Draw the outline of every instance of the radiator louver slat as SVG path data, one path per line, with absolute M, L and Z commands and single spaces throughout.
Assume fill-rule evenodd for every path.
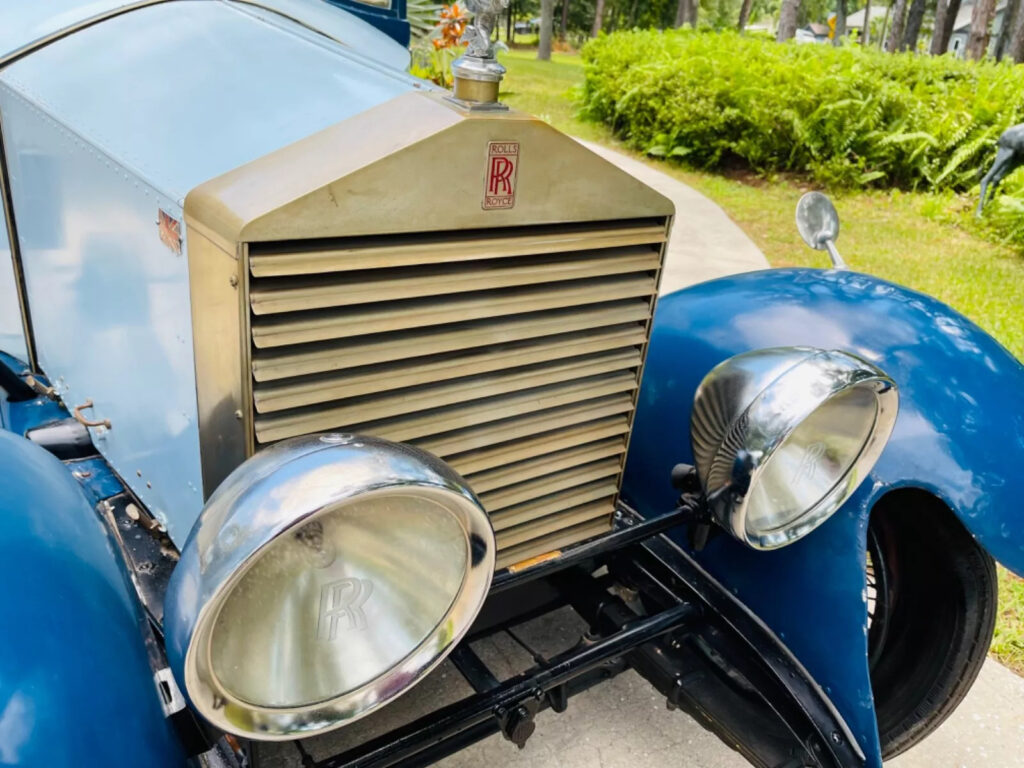
M 449 458 L 458 453 L 492 447 L 509 441 L 535 437 L 551 441 L 552 451 L 558 447 L 554 441 L 552 429 L 563 435 L 571 428 L 587 427 L 611 416 L 620 416 L 628 432 L 628 418 L 633 406 L 631 390 L 633 382 L 624 382 L 629 386 L 622 394 L 582 401 L 563 398 L 560 407 L 531 413 L 524 409 L 516 418 L 485 423 L 481 426 L 459 429 L 435 436 L 416 440 L 419 446 L 443 458 Z
M 564 381 L 571 381 L 640 365 L 639 351 L 629 349 L 611 353 L 591 356 L 575 361 L 548 366 L 540 365 L 510 372 L 469 378 L 462 380 L 376 396 L 369 396 L 346 399 L 343 404 L 315 407 L 281 415 L 256 416 L 257 436 L 263 431 L 293 436 L 317 431 L 318 424 L 327 423 L 336 428 L 364 419 L 383 419 L 412 412 L 420 412 L 458 403 L 498 396 L 505 393 L 537 388 Z
M 273 385 L 257 385 L 254 393 L 256 409 L 260 414 L 371 393 L 422 385 L 533 364 L 642 344 L 644 340 L 644 328 L 635 325 L 558 337 L 534 344 L 512 344 L 462 355 L 437 356 L 355 369 L 347 373 L 305 377 L 296 381 Z
M 653 296 L 656 288 L 654 277 L 645 275 L 637 277 L 584 280 L 549 286 L 463 294 L 447 300 L 427 299 L 381 305 L 361 305 L 351 309 L 327 310 L 254 319 L 252 323 L 253 340 L 257 348 L 275 347 L 452 323 L 484 318 L 489 318 L 599 303 L 621 299 Z
M 262 382 L 411 358 L 442 354 L 477 347 L 485 347 L 517 341 L 623 324 L 645 322 L 651 310 L 647 301 L 635 300 L 604 305 L 594 308 L 576 308 L 526 315 L 520 318 L 506 318 L 454 324 L 414 331 L 378 334 L 319 344 L 260 351 L 253 355 L 253 374 L 255 381 Z
M 626 446 L 665 236 L 664 220 L 628 221 L 248 245 L 254 441 L 259 446 L 302 434 L 341 429 L 415 444 L 445 459 L 466 478 L 492 516 L 498 538 L 500 567 L 608 531 Z
M 594 481 L 616 476 L 621 468 L 621 462 L 618 457 L 555 473 L 527 481 L 488 493 L 478 494 L 486 509 L 493 513 L 523 502 L 570 488 L 585 482 Z
M 575 467 L 608 457 L 617 456 L 624 451 L 625 441 L 621 439 L 612 439 L 551 453 L 544 453 L 526 460 L 497 468 L 476 473 L 467 473 L 460 469 L 460 462 L 452 461 L 453 466 L 464 475 L 478 495 L 532 479 L 551 472 Z
M 560 549 L 605 533 L 610 530 L 610 525 L 606 518 L 612 514 L 613 505 L 609 503 L 607 517 L 569 528 L 557 529 L 551 533 L 515 546 L 507 546 L 497 551 L 496 568 L 501 569 L 545 553 Z
M 612 504 L 608 501 L 602 501 L 564 511 L 543 519 L 509 529 L 497 532 L 497 543 L 499 550 L 510 548 L 534 539 L 609 515 L 613 510 Z
M 458 455 L 447 459 L 461 474 L 474 477 L 473 484 L 477 491 L 484 490 L 476 473 L 502 466 L 536 456 L 542 456 L 566 448 L 583 445 L 608 437 L 625 436 L 629 428 L 626 415 L 590 422 L 581 426 L 548 432 L 532 437 L 526 437 L 511 444 L 504 444 Z
M 403 300 L 531 285 L 547 285 L 558 282 L 658 269 L 658 254 L 643 246 L 602 256 L 585 254 L 588 258 L 578 258 L 578 254 L 538 257 L 522 260 L 506 260 L 499 264 L 483 262 L 480 269 L 466 269 L 476 264 L 443 265 L 426 269 L 370 270 L 354 273 L 343 273 L 337 278 L 263 280 L 250 292 L 252 311 L 257 315 L 313 310 Z
M 395 235 L 382 244 L 379 238 L 352 239 L 346 247 L 334 247 L 330 244 L 302 243 L 265 248 L 249 260 L 253 277 L 285 276 L 384 268 L 436 263 L 447 263 L 590 250 L 661 242 L 664 237 L 664 224 L 640 222 L 632 225 L 598 228 L 576 225 L 548 228 L 544 233 L 526 238 L 517 230 L 491 231 L 485 239 L 477 233 L 446 233 L 435 235 Z
M 514 506 L 492 515 L 492 520 L 495 531 L 499 532 L 541 518 L 553 515 L 578 505 L 599 500 L 607 501 L 615 495 L 618 486 L 612 479 L 603 483 L 594 483 L 581 487 L 574 487 L 562 492 L 549 495 L 537 500 Z
M 622 392 L 631 393 L 636 387 L 636 378 L 631 372 L 618 374 L 519 393 L 424 413 L 416 413 L 403 417 L 375 422 L 362 422 L 352 425 L 328 425 L 326 421 L 320 426 L 319 430 L 344 428 L 352 432 L 371 434 L 395 441 L 419 444 L 419 439 L 501 420 L 511 421 L 515 417 L 541 412 L 547 413 L 560 406 L 578 403 L 609 394 Z M 262 438 L 258 432 L 259 442 L 264 443 L 284 437 L 272 437 L 267 432 Z M 509 433 L 510 439 L 516 435 L 503 423 L 502 428 Z

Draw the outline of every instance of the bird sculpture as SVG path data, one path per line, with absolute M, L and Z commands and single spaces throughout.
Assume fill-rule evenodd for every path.
M 981 193 L 976 215 L 980 217 L 986 204 L 989 190 L 994 194 L 999 185 L 1007 175 L 1020 166 L 1024 165 L 1024 123 L 1010 127 L 1002 133 L 997 142 L 997 154 L 992 166 L 981 182 Z
M 466 7 L 473 15 L 473 23 L 467 27 L 463 39 L 468 43 L 465 56 L 483 59 L 494 59 L 494 46 L 491 40 L 493 31 L 498 22 L 500 16 L 508 6 L 510 0 L 466 0 Z

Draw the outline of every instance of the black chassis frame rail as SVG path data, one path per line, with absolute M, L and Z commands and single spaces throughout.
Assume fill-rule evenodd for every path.
M 620 506 L 614 532 L 522 571 L 502 571 L 494 577 L 492 596 L 544 580 L 589 623 L 591 630 L 576 646 L 505 681 L 498 681 L 465 641 L 450 657 L 476 693 L 340 754 L 317 761 L 300 746 L 305 768 L 409 768 L 428 765 L 496 732 L 522 747 L 533 731 L 535 714 L 545 709 L 564 712 L 569 698 L 631 667 L 665 695 L 668 708 L 681 708 L 760 768 L 846 768 L 865 765 L 864 754 L 829 699 L 790 652 L 761 621 L 664 534 L 689 520 L 689 512 L 683 509 L 648 519 Z M 637 592 L 631 605 L 607 589 L 610 580 Z M 596 579 L 591 574 L 598 565 L 608 566 L 608 575 Z

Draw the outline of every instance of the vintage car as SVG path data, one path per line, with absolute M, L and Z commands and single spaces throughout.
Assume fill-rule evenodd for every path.
M 0 162 L 4 215 L 0 238 L 0 763 L 23 766 L 301 765 L 310 768 L 428 764 L 494 733 L 523 748 L 539 718 L 556 718 L 573 696 L 630 668 L 757 766 L 872 766 L 920 741 L 958 705 L 979 671 L 993 630 L 997 594 L 993 557 L 1024 574 L 1024 371 L 1016 359 L 975 325 L 932 298 L 846 269 L 769 269 L 657 295 L 672 218 L 692 215 L 549 126 L 496 100 L 502 72 L 488 38 L 498 8 L 481 1 L 453 94 L 408 75 L 404 3 L 374 0 L 345 9 L 317 0 L 58 0 L 42 3 L 0 2 Z M 577 623 L 571 641 L 510 672 L 495 669 L 480 647 L 550 616 Z M 465 680 L 466 695 L 438 695 L 440 675 Z M 830 224 L 813 205 L 800 222 Z

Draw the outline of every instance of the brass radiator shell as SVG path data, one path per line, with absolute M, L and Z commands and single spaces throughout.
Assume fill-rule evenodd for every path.
M 465 114 L 434 94 L 411 93 L 199 186 L 185 204 L 205 497 L 247 456 L 278 439 L 325 430 L 363 432 L 418 445 L 442 457 L 467 478 L 492 516 L 498 538 L 500 567 L 595 536 L 608 529 L 622 469 L 672 210 L 669 201 L 548 126 L 520 113 Z M 521 150 L 514 209 L 482 210 L 487 143 L 518 142 Z

